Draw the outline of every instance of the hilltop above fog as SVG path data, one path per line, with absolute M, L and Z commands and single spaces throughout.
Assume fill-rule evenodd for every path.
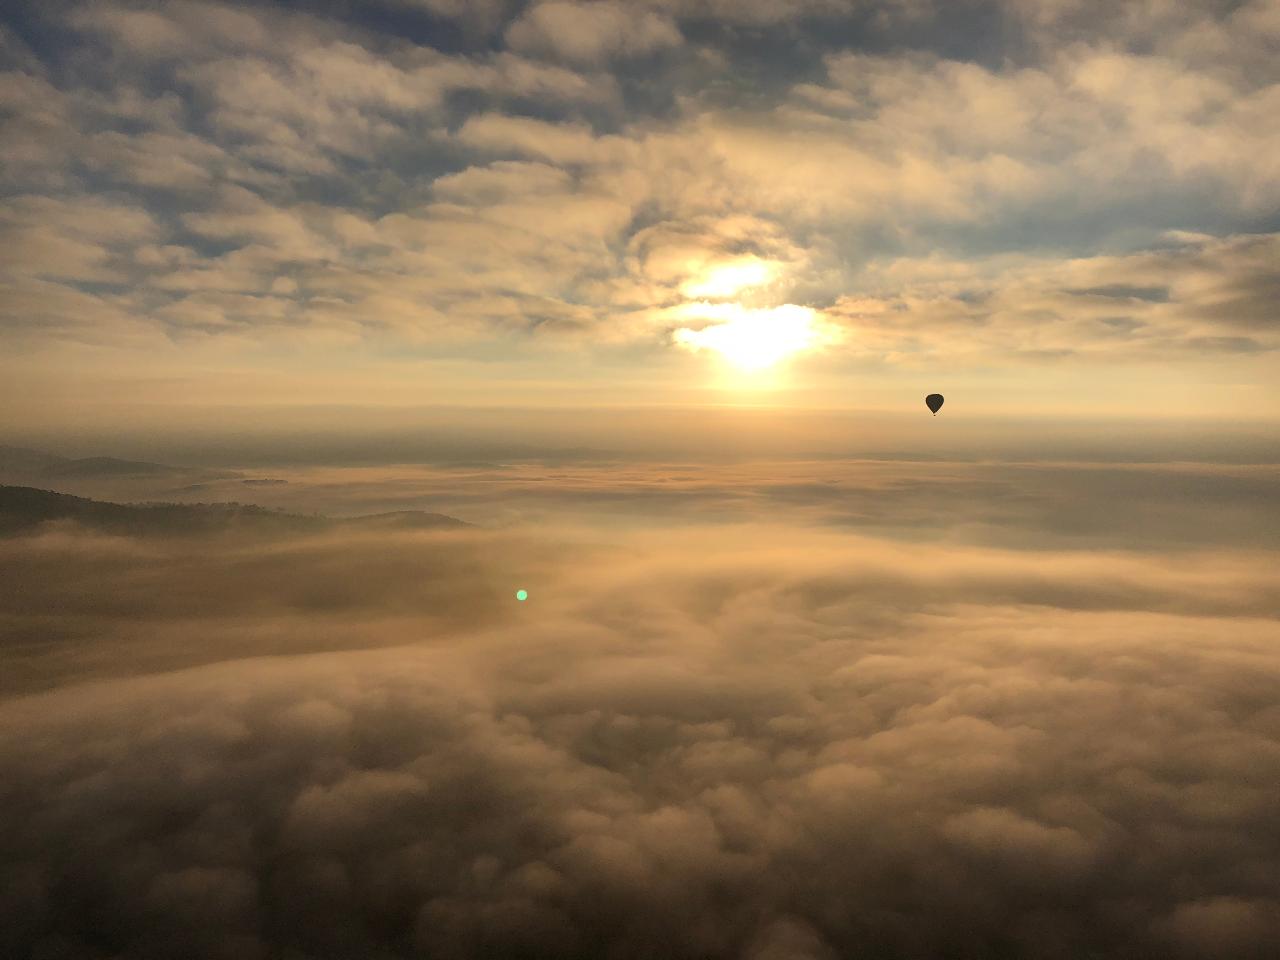
M 34 531 L 48 524 L 67 522 L 98 531 L 135 536 L 158 535 L 193 535 L 233 531 L 277 534 L 318 532 L 339 528 L 377 527 L 383 529 L 438 529 L 467 527 L 471 524 L 446 515 L 421 511 L 400 511 L 339 519 L 294 514 L 243 503 L 189 504 L 164 503 L 122 504 L 99 501 L 30 487 L 0 486 L 0 536 Z

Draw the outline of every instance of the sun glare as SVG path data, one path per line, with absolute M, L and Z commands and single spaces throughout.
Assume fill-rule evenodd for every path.
M 685 283 L 680 290 L 687 297 L 698 299 L 715 299 L 732 297 L 744 289 L 764 285 L 772 281 L 777 273 L 777 265 L 752 257 L 746 257 L 716 265 L 704 271 L 702 275 Z
M 711 350 L 719 354 L 731 365 L 744 372 L 765 370 L 783 360 L 817 344 L 821 338 L 816 328 L 814 311 L 802 306 L 788 304 L 774 308 L 751 310 L 735 305 L 720 305 L 720 309 L 708 312 L 724 316 L 723 321 L 698 329 L 681 328 L 673 335 L 676 342 L 692 350 Z

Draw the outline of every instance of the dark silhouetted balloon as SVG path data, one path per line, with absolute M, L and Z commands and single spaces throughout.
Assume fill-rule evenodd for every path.
M 925 397 L 925 403 L 935 416 L 938 411 L 942 406 L 944 402 L 944 397 L 940 394 L 931 394 Z

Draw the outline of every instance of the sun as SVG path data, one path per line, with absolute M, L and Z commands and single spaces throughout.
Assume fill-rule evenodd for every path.
M 719 321 L 698 329 L 682 328 L 674 332 L 675 343 L 695 351 L 710 350 L 718 354 L 739 371 L 748 373 L 766 370 L 784 360 L 819 344 L 823 338 L 818 330 L 814 310 L 791 304 L 765 309 L 748 309 L 736 304 L 703 305 L 703 316 L 710 314 Z
M 774 280 L 779 271 L 779 265 L 753 257 L 744 257 L 714 265 L 704 270 L 701 276 L 686 281 L 681 288 L 681 294 L 691 299 L 728 299 L 746 289 L 762 287 Z

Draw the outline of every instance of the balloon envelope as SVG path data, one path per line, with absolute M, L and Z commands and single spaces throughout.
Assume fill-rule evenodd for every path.
M 925 398 L 925 402 L 928 408 L 936 415 L 937 411 L 941 408 L 944 402 L 943 396 L 939 394 L 930 394 Z

